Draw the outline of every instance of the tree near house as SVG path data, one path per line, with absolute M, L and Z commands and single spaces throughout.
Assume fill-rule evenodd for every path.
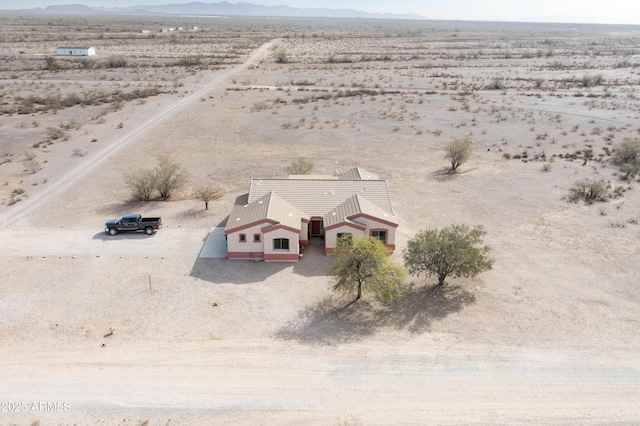
M 407 242 L 407 246 L 403 251 L 403 257 L 406 268 L 410 274 L 419 275 L 424 272 L 427 276 L 438 276 L 438 285 L 443 285 L 448 277 L 473 277 L 484 271 L 492 269 L 493 260 L 487 255 L 491 248 L 483 244 L 482 237 L 487 234 L 481 226 L 470 228 L 465 225 L 451 225 L 440 230 L 436 229 L 427 229 L 420 232 Z
M 222 189 L 218 186 L 214 185 L 210 183 L 206 183 L 196 188 L 194 194 L 195 199 L 203 201 L 205 204 L 205 210 L 208 210 L 208 205 L 210 201 L 215 201 L 220 199 L 223 195 Z
M 299 157 L 294 160 L 291 163 L 286 169 L 287 172 L 292 175 L 305 175 L 310 173 L 314 170 L 314 165 L 312 161 L 307 160 L 303 157 Z
M 448 143 L 443 148 L 445 155 L 445 159 L 449 160 L 451 164 L 449 171 L 451 173 L 455 173 L 458 167 L 470 158 L 472 151 L 472 141 L 468 136 L 463 138 L 455 138 Z
M 401 266 L 393 264 L 389 257 L 389 251 L 378 238 L 351 238 L 351 234 L 346 234 L 339 238 L 332 256 L 335 263 L 327 272 L 336 280 L 332 290 L 350 293 L 356 292 L 356 300 L 360 299 L 364 290 L 372 292 L 379 301 L 389 302 L 398 298 L 404 293 L 405 287 L 406 273 Z

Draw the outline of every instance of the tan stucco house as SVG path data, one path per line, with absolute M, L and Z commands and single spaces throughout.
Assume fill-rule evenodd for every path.
M 319 176 L 297 175 L 284 179 L 251 179 L 249 194 L 239 197 L 231 212 L 225 227 L 228 259 L 262 259 L 266 261 L 296 261 L 300 258 L 301 250 L 313 240 L 321 242 L 327 255 L 334 250 L 338 237 L 347 233 L 357 237 L 379 237 L 389 249 L 394 250 L 396 230 L 398 222 L 393 213 L 387 180 L 382 180 L 359 167 L 333 176 Z

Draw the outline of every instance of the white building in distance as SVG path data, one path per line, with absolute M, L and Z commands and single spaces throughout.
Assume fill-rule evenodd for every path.
M 58 47 L 56 50 L 56 54 L 60 56 L 92 56 L 96 54 L 95 47 Z

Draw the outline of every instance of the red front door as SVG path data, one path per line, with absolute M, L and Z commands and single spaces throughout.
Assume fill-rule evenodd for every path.
M 311 236 L 320 236 L 321 234 L 321 229 L 322 221 L 320 220 L 312 220 L 311 223 Z

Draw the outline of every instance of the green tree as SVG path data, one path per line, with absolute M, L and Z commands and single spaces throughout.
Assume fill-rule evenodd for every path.
M 443 148 L 445 154 L 445 158 L 451 162 L 450 173 L 455 173 L 458 167 L 470 158 L 472 151 L 472 144 L 471 140 L 468 136 L 464 138 L 455 138 L 448 143 Z
M 403 251 L 405 266 L 409 273 L 418 275 L 424 273 L 428 276 L 437 276 L 439 285 L 443 285 L 448 277 L 472 277 L 492 267 L 493 260 L 487 256 L 490 248 L 482 243 L 482 237 L 487 234 L 481 226 L 470 228 L 465 225 L 453 225 L 440 230 L 434 229 L 425 229 L 408 241 L 407 246 Z
M 167 154 L 161 154 L 158 159 L 158 164 L 155 170 L 154 168 L 156 188 L 160 194 L 160 197 L 164 200 L 168 199 L 174 191 L 178 190 L 185 186 L 189 178 L 188 172 L 178 163 L 174 162 Z
M 626 179 L 633 177 L 640 171 L 640 139 L 634 138 L 625 138 L 620 144 L 616 145 L 611 161 L 614 165 L 618 166 L 621 172 L 625 174 Z
M 205 210 L 208 210 L 208 205 L 210 201 L 214 201 L 218 200 L 223 196 L 223 192 L 221 188 L 217 186 L 208 183 L 197 187 L 194 193 L 194 198 L 203 201 L 205 204 Z
M 304 175 L 308 174 L 312 172 L 314 168 L 313 162 L 307 160 L 303 157 L 298 157 L 297 159 L 293 160 L 289 166 L 286 169 L 287 172 L 292 175 Z
M 334 277 L 335 283 L 333 287 L 333 291 L 342 291 L 348 293 L 357 292 L 355 301 L 360 299 L 364 289 L 370 290 L 378 300 L 386 302 L 395 300 L 403 294 L 405 289 L 404 285 L 406 278 L 406 273 L 401 266 L 393 264 L 389 257 L 389 251 L 378 238 L 348 238 L 350 234 L 346 234 L 338 240 L 337 245 L 332 256 L 336 264 L 329 269 L 328 274 Z

